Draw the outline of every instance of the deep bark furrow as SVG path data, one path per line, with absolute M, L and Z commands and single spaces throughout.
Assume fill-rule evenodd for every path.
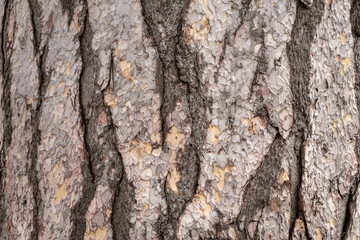
M 166 122 L 166 118 L 174 111 L 177 101 L 185 100 L 189 105 L 190 118 L 192 123 L 190 141 L 186 144 L 184 152 L 177 164 L 178 171 L 180 172 L 181 178 L 177 184 L 178 190 L 177 196 L 170 190 L 166 186 L 166 181 L 164 188 L 167 205 L 167 214 L 160 217 L 160 235 L 162 239 L 172 239 L 176 236 L 177 224 L 178 219 L 184 210 L 187 202 L 191 201 L 197 189 L 200 167 L 200 162 L 199 153 L 204 140 L 206 127 L 204 114 L 205 110 L 205 102 L 199 93 L 199 84 L 196 69 L 196 61 L 195 54 L 187 50 L 181 52 L 177 51 L 183 47 L 187 48 L 183 41 L 183 19 L 190 0 L 175 0 L 159 6 L 155 1 L 142 1 L 142 8 L 143 14 L 147 28 L 154 42 L 160 58 L 162 67 L 161 85 L 163 101 L 161 108 L 161 113 L 163 130 L 163 142 L 170 128 Z
M 83 196 L 76 206 L 72 214 L 74 223 L 71 239 L 78 239 L 83 237 L 86 229 L 86 221 L 85 216 L 88 210 L 90 203 L 95 196 L 96 189 L 105 171 L 115 171 L 104 181 L 109 181 L 109 185 L 113 192 L 117 192 L 118 186 L 123 184 L 121 175 L 125 174 L 121 155 L 117 149 L 116 144 L 115 129 L 113 124 L 110 110 L 106 105 L 104 101 L 104 91 L 96 83 L 100 69 L 100 64 L 98 56 L 92 49 L 93 32 L 89 20 L 89 12 L 86 0 L 84 6 L 85 17 L 83 31 L 80 37 L 80 47 L 82 62 L 82 70 L 79 85 L 80 90 L 79 96 L 81 116 L 84 130 L 84 140 L 87 152 L 87 163 L 84 169 Z M 109 217 L 112 224 L 117 213 L 116 211 Z M 121 221 L 128 221 L 129 215 L 122 217 Z M 111 205 L 115 205 L 119 199 L 115 197 Z M 68 3 L 64 3 L 68 8 L 73 6 Z M 110 169 L 105 166 L 105 162 L 108 162 Z M 114 229 L 116 239 L 118 230 Z M 111 77 L 112 66 L 110 66 L 110 72 L 109 76 Z M 68 10 L 70 17 L 73 10 Z M 113 61 L 112 54 L 110 61 Z M 118 228 L 113 224 L 113 228 Z M 122 236 L 125 238 L 129 236 Z M 130 207 L 129 205 L 124 207 Z
M 249 179 L 248 183 L 245 187 L 243 204 L 240 212 L 237 218 L 237 224 L 239 232 L 240 239 L 258 239 L 258 232 L 257 229 L 252 237 L 247 228 L 251 220 L 256 222 L 262 218 L 256 219 L 256 214 L 258 210 L 262 209 L 270 203 L 270 197 L 272 188 L 275 184 L 279 175 L 281 167 L 281 158 L 284 151 L 285 142 L 278 132 L 276 136 L 270 147 L 269 152 L 265 156 L 263 161 L 259 167 L 254 175 Z
M 135 200 L 135 188 L 131 182 L 129 182 L 126 174 L 124 170 L 123 171 L 120 180 L 116 187 L 114 200 L 113 205 L 113 210 L 111 218 L 111 221 L 113 229 L 113 238 L 116 240 L 129 239 L 129 230 L 132 226 L 130 219 L 131 212 L 133 211 L 133 204 Z
M 287 47 L 287 52 L 290 63 L 290 82 L 292 93 L 294 97 L 293 107 L 294 111 L 294 122 L 291 134 L 295 137 L 295 144 L 294 149 L 297 159 L 297 166 L 292 171 L 292 184 L 292 212 L 291 216 L 289 238 L 292 238 L 294 228 L 296 219 L 303 216 L 303 210 L 301 207 L 301 196 L 300 189 L 302 181 L 303 170 L 303 157 L 304 143 L 306 138 L 310 132 L 310 128 L 309 124 L 310 120 L 309 113 L 309 107 L 311 103 L 309 92 L 310 71 L 311 67 L 310 56 L 310 52 L 311 44 L 315 36 L 316 26 L 320 23 L 324 8 L 324 2 L 321 0 L 314 0 L 312 8 L 308 8 L 298 0 L 297 3 L 296 17 L 291 36 L 291 40 Z
M 41 51 L 42 52 L 40 48 L 41 40 L 41 34 L 42 26 L 41 22 L 42 16 L 41 18 L 42 10 L 42 9 L 38 1 L 39 0 L 28 0 L 28 2 L 30 9 L 31 13 L 30 15 L 31 19 L 31 23 L 33 27 L 33 40 L 35 51 L 35 53 L 40 55 Z M 38 60 L 41 61 L 41 58 Z M 44 73 L 39 73 L 42 74 Z
M 187 95 L 187 100 L 189 104 L 189 110 L 192 123 L 191 130 L 190 140 L 185 147 L 185 151 L 178 164 L 182 178 L 178 184 L 180 198 L 169 191 L 167 197 L 172 204 L 168 207 L 168 221 L 172 223 L 173 229 L 176 230 L 179 217 L 182 215 L 188 202 L 192 200 L 198 187 L 198 182 L 200 175 L 200 159 L 203 143 L 206 137 L 207 123 L 205 115 L 206 101 L 205 97 L 201 93 L 199 77 L 199 67 L 197 63 L 196 53 L 192 52 L 187 45 L 183 36 L 182 36 L 177 45 L 176 52 L 176 64 L 179 74 L 179 80 L 180 80 L 186 83 Z M 164 226 L 162 231 L 166 232 L 166 227 Z M 165 239 L 171 239 L 171 235 L 169 237 Z
M 341 240 L 347 239 L 348 233 L 349 230 L 352 222 L 352 217 L 354 209 L 354 204 L 356 200 L 356 196 L 359 180 L 358 181 L 358 176 L 356 176 L 355 182 L 350 190 L 348 197 L 348 199 L 346 205 L 345 216 L 344 221 L 342 226 L 341 235 Z
M 179 73 L 176 64 L 176 47 L 179 41 L 180 36 L 182 33 L 182 19 L 190 0 L 172 0 L 171 2 L 161 3 L 158 1 L 147 1 L 141 0 L 142 12 L 147 30 L 153 40 L 161 62 L 161 70 L 162 76 L 157 76 L 161 78 L 162 82 L 157 81 L 162 97 L 162 104 L 160 109 L 161 113 L 162 121 L 163 142 L 166 135 L 169 131 L 169 127 L 166 123 L 166 119 L 169 114 L 174 111 L 176 105 L 176 101 L 181 99 L 182 96 L 187 95 L 185 85 L 179 81 Z
M 80 112 L 82 124 L 84 132 L 83 138 L 86 151 L 85 158 L 87 162 L 83 164 L 82 172 L 84 177 L 83 182 L 82 196 L 75 206 L 71 214 L 71 219 L 73 223 L 73 228 L 71 234 L 70 239 L 79 239 L 83 238 L 86 226 L 85 220 L 84 218 L 89 205 L 91 200 L 94 196 L 96 187 L 96 176 L 93 171 L 91 160 L 92 160 L 91 151 L 88 140 L 88 131 L 86 117 L 85 106 L 83 106 L 83 79 L 87 77 L 86 74 L 87 58 L 91 58 L 88 56 L 89 44 L 91 47 L 91 35 L 89 41 L 87 35 L 92 33 L 88 22 L 89 15 L 87 1 L 85 1 L 83 11 L 85 15 L 82 32 L 79 37 L 80 45 L 80 52 L 82 60 L 82 68 L 79 79 L 79 96 Z M 96 66 L 94 65 L 91 67 L 96 68 Z
M 11 143 L 12 139 L 12 126 L 11 122 L 12 114 L 11 102 L 10 93 L 11 82 L 10 75 L 10 58 L 11 57 L 7 56 L 6 50 L 7 46 L 6 47 L 7 40 L 6 35 L 7 27 L 7 20 L 10 13 L 11 1 L 5 0 L 4 8 L 4 12 L 2 21 L 1 38 L 1 48 L 2 66 L 1 73 L 3 76 L 3 93 L 1 101 L 1 106 L 5 115 L 3 125 L 3 137 L 2 146 L 0 154 L 0 215 L 5 216 L 4 200 L 3 183 L 3 175 L 5 163 L 6 152 Z M 5 218 L 3 216 L 0 220 L 0 233 L 2 233 L 2 229 Z
M 29 179 L 32 185 L 34 201 L 33 230 L 31 234 L 31 239 L 38 239 L 39 229 L 39 208 L 41 200 L 39 189 L 39 181 L 37 168 L 38 152 L 38 148 L 40 144 L 41 140 L 41 134 L 39 125 L 41 113 L 42 102 L 43 102 L 45 93 L 49 83 L 49 74 L 46 74 L 45 66 L 47 55 L 49 50 L 47 44 L 40 50 L 41 32 L 42 26 L 40 25 L 41 19 L 41 15 L 39 5 L 37 1 L 28 0 L 29 6 L 30 7 L 34 41 L 34 51 L 37 58 L 37 64 L 39 80 L 38 97 L 37 104 L 35 110 L 31 112 L 32 138 L 29 151 L 29 158 L 31 162 L 31 165 L 28 171 L 29 173 Z
M 31 115 L 31 124 L 33 128 L 32 140 L 29 153 L 31 161 L 31 165 L 29 169 L 29 178 L 32 185 L 33 191 L 34 200 L 35 200 L 33 224 L 34 224 L 34 228 L 32 232 L 32 239 L 38 239 L 39 223 L 39 208 L 41 200 L 39 189 L 39 183 L 37 167 L 38 153 L 38 148 L 40 144 L 41 140 L 41 134 L 40 130 L 39 125 L 41 110 L 42 103 L 44 98 L 44 94 L 47 88 L 49 83 L 48 76 L 45 76 L 45 65 L 44 63 L 47 55 L 48 49 L 45 45 L 44 50 L 41 54 L 40 53 L 38 67 L 39 65 L 39 86 L 38 93 L 39 99 L 35 111 Z
M 74 11 L 74 9 L 76 1 L 72 0 L 61 0 L 62 8 L 63 8 L 63 12 L 67 12 L 68 14 L 68 26 L 70 26 L 71 21 Z M 85 1 L 87 0 L 83 0 L 81 1 Z

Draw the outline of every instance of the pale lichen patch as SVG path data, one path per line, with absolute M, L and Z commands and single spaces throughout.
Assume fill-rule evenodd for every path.
M 133 75 L 131 74 L 132 66 L 130 61 L 126 60 L 123 60 L 119 62 L 120 70 L 121 68 L 121 73 L 124 78 L 127 78 L 133 81 L 135 81 L 135 79 Z
M 56 85 L 52 84 L 51 83 L 49 91 L 49 95 L 51 98 L 54 94 L 55 86 Z
M 215 202 L 221 202 L 221 197 L 219 192 L 217 191 L 215 191 Z
M 112 94 L 108 93 L 110 94 L 106 94 L 104 97 L 105 104 L 110 107 L 114 107 L 117 106 L 118 102 L 118 98 L 119 100 L 118 96 L 116 96 L 113 98 L 112 99 Z

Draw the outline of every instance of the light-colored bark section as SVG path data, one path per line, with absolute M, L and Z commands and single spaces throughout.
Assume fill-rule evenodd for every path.
M 141 12 L 141 6 L 140 1 L 131 1 L 119 2 L 117 8 L 120 9 L 118 19 L 125 24 L 121 26 L 119 34 L 116 38 L 116 45 L 114 51 L 114 77 L 105 93 L 105 102 L 111 108 L 113 122 L 116 127 L 117 145 L 122 156 L 126 174 L 128 179 L 135 187 L 135 197 L 134 210 L 131 214 L 130 220 L 133 224 L 133 228 L 129 229 L 130 239 L 144 238 L 149 239 L 157 239 L 157 219 L 166 206 L 162 191 L 166 174 L 167 162 L 161 156 L 162 151 L 161 146 L 162 140 L 160 110 L 161 100 L 156 81 L 157 64 L 158 58 L 150 38 L 142 34 L 145 27 Z
M 202 71 L 200 81 L 203 87 L 202 92 L 207 98 L 212 100 L 212 107 L 206 112 L 209 123 L 206 140 L 203 147 L 201 171 L 198 190 L 192 202 L 188 204 L 184 213 L 180 220 L 179 238 L 186 239 L 190 231 L 193 238 L 208 237 L 207 233 L 214 231 L 214 225 L 219 222 L 226 225 L 235 220 L 240 211 L 244 187 L 261 163 L 275 137 L 276 132 L 269 121 L 280 129 L 280 133 L 285 139 L 288 135 L 292 124 L 292 117 L 291 94 L 289 84 L 289 66 L 286 54 L 286 44 L 290 39 L 290 35 L 295 15 L 295 4 L 289 1 L 267 2 L 251 2 L 248 9 L 240 4 L 237 10 L 231 2 L 192 1 L 190 5 L 186 19 L 185 34 L 191 47 L 201 55 L 202 61 L 200 65 L 206 65 Z M 284 237 L 288 235 L 289 221 L 285 216 L 267 218 L 261 229 L 264 233 L 281 230 Z M 274 197 L 281 195 L 288 212 L 291 204 L 288 194 L 290 190 L 288 186 L 284 192 L 273 191 Z M 226 236 L 232 239 L 236 238 L 236 229 L 230 227 Z M 264 72 L 258 74 L 258 66 L 261 62 L 266 60 Z M 223 44 L 227 44 L 224 54 L 224 59 L 220 61 Z M 269 113 L 270 119 L 265 115 L 259 114 L 264 107 Z M 270 216 L 278 210 L 270 208 L 266 210 Z M 239 15 L 239 10 L 245 11 L 244 20 Z M 263 103 L 258 97 L 259 93 L 265 97 Z M 230 43 L 223 40 L 227 33 Z M 288 166 L 284 163 L 283 167 L 289 171 Z M 220 219 L 218 211 L 225 217 Z M 283 223 L 276 218 L 284 218 Z M 261 61 L 262 53 L 266 57 Z M 236 26 L 240 24 L 238 32 Z
M 310 57 L 312 68 L 310 74 L 310 94 L 311 104 L 309 108 L 311 129 L 309 136 L 305 143 L 304 158 L 304 169 L 301 189 L 307 225 L 310 236 L 319 238 L 324 237 L 328 239 L 339 239 L 346 212 L 347 197 L 353 178 L 357 171 L 357 161 L 354 149 L 355 145 L 355 136 L 358 130 L 358 111 L 356 105 L 354 89 L 353 42 L 349 17 L 351 4 L 348 0 L 329 1 L 325 2 L 325 9 L 323 17 L 317 28 L 316 34 L 312 44 Z
M 29 170 L 31 166 L 31 162 L 30 155 L 33 130 L 31 123 L 31 114 L 36 108 L 38 101 L 38 94 L 39 80 L 33 41 L 33 30 L 31 24 L 31 19 L 29 6 L 27 0 L 17 0 L 12 3 L 11 11 L 7 22 L 8 26 L 6 34 L 7 43 L 10 48 L 6 52 L 7 56 L 11 56 L 9 77 L 11 78 L 10 97 L 11 95 L 11 108 L 14 113 L 11 120 L 12 128 L 12 141 L 6 152 L 6 156 L 4 160 L 5 171 L 3 173 L 4 196 L 6 213 L 5 222 L 3 228 L 6 229 L 4 238 L 29 239 L 30 235 L 33 230 L 33 213 L 35 200 L 33 196 L 33 189 L 29 177 Z M 14 26 L 24 26 L 20 28 Z
M 83 131 L 79 111 L 79 78 L 81 70 L 81 59 L 79 53 L 79 43 L 78 36 L 82 21 L 76 18 L 80 15 L 81 7 L 75 7 L 74 12 L 74 17 L 69 27 L 67 26 L 68 16 L 63 12 L 59 1 L 55 0 L 43 1 L 41 6 L 43 11 L 42 19 L 44 31 L 49 33 L 47 43 L 49 51 L 44 60 L 45 66 L 44 73 L 48 82 L 47 88 L 44 92 L 44 98 L 41 109 L 40 120 L 41 142 L 39 146 L 38 156 L 39 188 L 42 201 L 40 206 L 39 239 L 68 239 L 72 230 L 72 222 L 70 221 L 71 211 L 81 196 L 83 175 L 81 169 L 84 162 L 84 152 Z

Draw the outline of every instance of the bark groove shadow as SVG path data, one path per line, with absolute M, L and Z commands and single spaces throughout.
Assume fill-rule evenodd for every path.
M 311 102 L 309 94 L 310 94 L 309 84 L 311 64 L 310 59 L 310 50 L 315 34 L 317 25 L 320 23 L 324 10 L 324 2 L 321 0 L 315 0 L 310 8 L 306 6 L 300 1 L 296 1 L 297 6 L 296 17 L 291 36 L 291 40 L 287 46 L 287 53 L 289 58 L 290 68 L 290 80 L 291 90 L 294 97 L 293 107 L 294 111 L 294 122 L 291 134 L 295 137 L 294 151 L 297 159 L 296 168 L 292 170 L 291 178 L 292 188 L 292 210 L 290 224 L 289 239 L 292 239 L 296 219 L 300 219 L 304 222 L 307 239 L 311 239 L 307 230 L 307 225 L 304 216 L 304 210 L 301 205 L 302 199 L 300 191 L 302 182 L 304 153 L 303 154 L 304 143 L 310 132 L 310 126 L 309 107 Z

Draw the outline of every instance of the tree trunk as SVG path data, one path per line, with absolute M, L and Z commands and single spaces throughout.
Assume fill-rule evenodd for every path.
M 360 92 L 360 0 L 354 0 L 138 0 L 0 0 L 0 70 L 0 182 L 0 239 L 318 239 L 357 239 L 360 235 L 360 179 L 358 161 L 360 154 L 359 122 Z

